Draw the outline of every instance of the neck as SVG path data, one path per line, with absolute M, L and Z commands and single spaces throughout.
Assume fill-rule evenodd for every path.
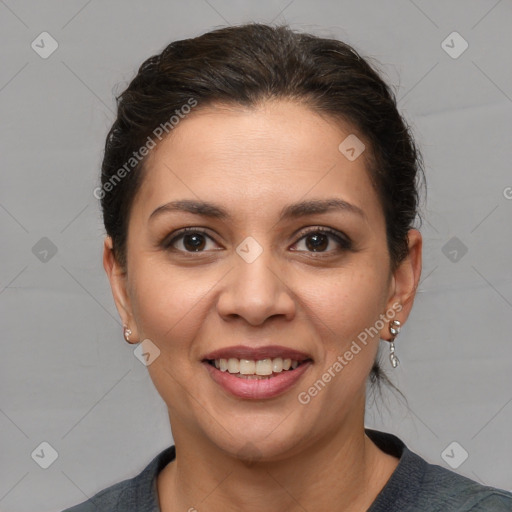
M 364 434 L 364 412 L 354 421 L 345 423 L 332 434 L 296 451 L 294 455 L 278 461 L 258 461 L 247 463 L 228 455 L 206 439 L 198 440 L 188 429 L 172 424 L 176 449 L 176 459 L 165 467 L 159 476 L 157 483 L 161 512 L 207 509 L 212 512 L 221 512 L 243 510 L 249 512 L 264 510 L 272 512 L 334 509 L 347 512 L 366 510 L 370 506 L 397 466 L 398 459 L 384 453 Z

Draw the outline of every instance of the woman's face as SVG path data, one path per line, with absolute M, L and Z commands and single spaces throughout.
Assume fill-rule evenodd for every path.
M 364 411 L 365 382 L 377 353 L 379 338 L 389 339 L 388 322 L 394 318 L 405 321 L 409 306 L 398 313 L 397 305 L 411 290 L 411 272 L 391 274 L 383 211 L 365 168 L 365 153 L 353 160 L 352 151 L 342 153 L 338 147 L 352 132 L 293 102 L 275 101 L 255 109 L 216 106 L 189 114 L 150 155 L 144 180 L 132 206 L 128 233 L 126 277 L 110 272 L 117 306 L 135 341 L 150 340 L 161 352 L 147 368 L 156 387 L 168 407 L 175 441 L 188 436 L 233 455 L 252 456 L 255 448 L 261 457 L 277 459 L 340 429 L 340 425 L 361 425 Z M 253 360 L 271 359 L 256 365 L 262 373 L 272 372 L 273 377 L 247 379 L 230 375 L 240 358 L 245 372 L 254 373 Z M 203 202 L 216 206 L 201 213 L 162 206 L 177 201 Z M 221 349 L 228 349 L 221 357 L 233 360 L 229 370 L 216 369 L 204 358 Z M 279 372 L 279 358 L 308 359 L 293 370 Z M 306 208 L 310 201 L 339 201 L 333 208 Z M 191 231 L 180 237 L 184 227 Z

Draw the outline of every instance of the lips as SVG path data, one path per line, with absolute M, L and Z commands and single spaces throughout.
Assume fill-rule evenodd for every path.
M 283 346 L 275 345 L 270 345 L 262 347 L 254 347 L 239 345 L 215 350 L 203 356 L 202 361 L 209 361 L 222 358 L 225 359 L 234 358 L 241 359 L 254 360 L 271 359 L 280 357 L 284 359 L 288 358 L 289 359 L 301 362 L 312 358 L 311 356 L 303 352 Z
M 306 353 L 278 345 L 271 345 L 263 347 L 251 347 L 240 345 L 216 350 L 204 355 L 202 362 L 212 380 L 232 396 L 239 398 L 260 400 L 273 398 L 283 394 L 294 387 L 312 365 L 312 358 Z M 273 372 L 269 362 L 278 365 Z M 265 372 L 259 365 L 265 366 Z M 255 371 L 259 375 L 254 375 Z

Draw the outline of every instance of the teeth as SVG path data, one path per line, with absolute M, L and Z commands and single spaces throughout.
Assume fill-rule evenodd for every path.
M 239 373 L 240 362 L 238 359 L 234 358 L 230 358 L 229 360 L 228 358 L 228 368 L 227 368 L 229 373 Z
M 256 364 L 254 360 L 241 359 L 239 363 L 239 373 L 243 375 L 253 375 L 255 374 Z
M 275 358 L 267 358 L 260 360 L 254 360 L 231 358 L 227 359 L 223 358 L 214 360 L 214 366 L 224 372 L 227 371 L 232 374 L 239 374 L 239 376 L 247 376 L 244 378 L 251 378 L 251 376 L 269 376 L 275 373 L 280 373 L 288 370 L 297 368 L 300 363 L 296 360 L 292 360 L 288 358 L 284 359 L 280 357 Z
M 272 360 L 272 368 L 273 372 L 279 373 L 280 372 L 283 370 L 283 359 L 279 357 Z
M 261 360 L 258 360 L 255 365 L 255 371 L 256 375 L 270 375 L 273 373 L 273 369 L 272 360 L 270 359 L 265 359 Z

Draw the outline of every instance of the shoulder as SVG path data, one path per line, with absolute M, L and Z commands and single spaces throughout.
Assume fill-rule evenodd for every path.
M 65 510 L 61 512 L 96 512 L 104 510 L 118 510 L 117 506 L 122 495 L 127 490 L 131 487 L 133 487 L 133 483 L 134 479 L 127 479 L 102 490 L 86 501 Z
M 158 503 L 158 498 L 156 488 L 156 479 L 159 472 L 171 461 L 175 458 L 175 446 L 170 446 L 155 456 L 142 472 L 132 478 L 121 481 L 100 491 L 86 501 L 67 509 L 61 512 L 100 512 L 104 511 L 113 512 L 126 512 L 136 510 L 140 512 L 159 512 Z
M 504 512 L 508 512 L 512 511 L 512 493 L 508 493 L 498 489 L 492 490 L 494 491 L 489 491 L 489 495 L 477 503 L 473 508 L 469 509 L 473 512 L 484 512 L 489 511 Z
M 481 484 L 444 467 L 431 463 L 412 451 L 397 437 L 392 434 L 367 429 L 367 434 L 382 450 L 399 458 L 400 462 L 370 509 L 371 512 L 388 512 L 393 511 L 414 512 L 512 512 L 512 493 L 501 489 Z
M 425 461 L 425 472 L 423 476 L 421 487 L 418 494 L 418 501 L 420 506 L 424 506 L 426 510 L 438 511 L 477 512 L 491 511 L 500 512 L 512 512 L 512 493 L 494 487 L 481 484 L 459 474 L 442 467 Z

